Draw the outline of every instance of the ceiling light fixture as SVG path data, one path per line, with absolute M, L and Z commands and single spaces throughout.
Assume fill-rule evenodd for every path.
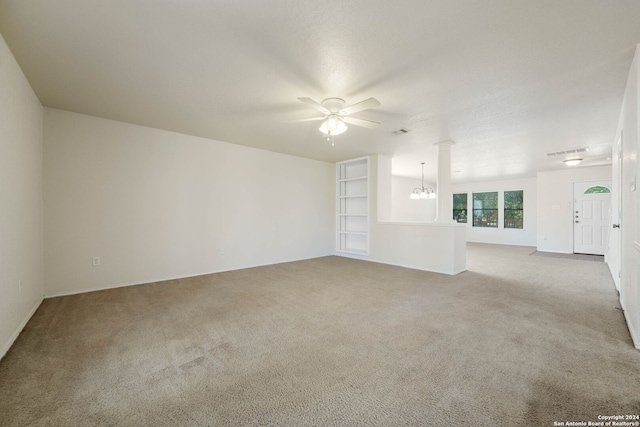
M 321 104 L 309 98 L 297 98 L 303 102 L 324 114 L 320 117 L 315 117 L 307 119 L 295 120 L 301 122 L 323 120 L 319 129 L 325 136 L 327 141 L 331 141 L 334 146 L 333 137 L 344 133 L 348 128 L 346 123 L 372 129 L 377 127 L 380 123 L 369 120 L 361 119 L 349 116 L 352 114 L 379 106 L 380 102 L 374 98 L 370 98 L 355 104 L 345 107 L 345 101 L 340 98 L 325 98 Z
M 421 162 L 422 168 L 422 188 L 414 188 L 410 195 L 410 199 L 414 200 L 423 199 L 436 199 L 436 194 L 433 188 L 424 186 L 424 166 L 425 162 Z
M 564 163 L 568 166 L 575 166 L 579 164 L 584 159 L 580 158 L 573 158 L 575 159 L 570 159 L 564 160 Z
M 338 114 L 330 114 L 322 123 L 319 130 L 328 137 L 333 136 L 339 135 L 345 132 L 348 128 L 342 119 Z
M 326 119 L 322 123 L 319 129 L 326 137 L 327 141 L 330 141 L 332 146 L 336 145 L 335 144 L 334 137 L 343 133 L 348 129 L 342 118 L 339 114 L 332 113 L 328 115 Z

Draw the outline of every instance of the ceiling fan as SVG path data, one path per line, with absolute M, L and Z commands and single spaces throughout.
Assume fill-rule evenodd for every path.
M 345 107 L 345 101 L 340 98 L 328 98 L 319 103 L 307 97 L 301 97 L 297 99 L 322 113 L 323 116 L 299 120 L 295 122 L 315 121 L 324 120 L 319 129 L 329 139 L 334 136 L 344 133 L 348 128 L 346 123 L 368 128 L 373 129 L 381 124 L 378 122 L 350 117 L 351 114 L 376 107 L 382 104 L 374 98 L 370 98 L 352 105 Z

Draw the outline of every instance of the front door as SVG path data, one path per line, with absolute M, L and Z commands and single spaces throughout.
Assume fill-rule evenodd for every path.
M 597 180 L 599 181 L 575 182 L 573 190 L 574 198 L 573 220 L 574 222 L 574 253 L 604 255 L 608 241 L 608 232 L 610 225 L 611 189 L 611 180 Z

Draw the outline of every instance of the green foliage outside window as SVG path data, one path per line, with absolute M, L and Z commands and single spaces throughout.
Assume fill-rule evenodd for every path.
M 487 192 L 485 193 L 473 193 L 473 227 L 489 227 L 498 228 L 498 192 Z
M 522 189 L 517 191 L 504 191 L 504 228 L 508 228 L 523 229 L 523 193 Z
M 467 223 L 467 196 L 466 192 L 461 194 L 453 194 L 453 219 L 460 223 Z
M 610 193 L 610 189 L 606 187 L 602 186 L 592 186 L 585 191 L 584 194 L 597 194 Z

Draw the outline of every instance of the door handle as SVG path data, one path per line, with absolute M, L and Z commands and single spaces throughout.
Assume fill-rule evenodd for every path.
M 613 224 L 613 226 L 614 230 L 616 228 L 620 228 L 620 224 Z

